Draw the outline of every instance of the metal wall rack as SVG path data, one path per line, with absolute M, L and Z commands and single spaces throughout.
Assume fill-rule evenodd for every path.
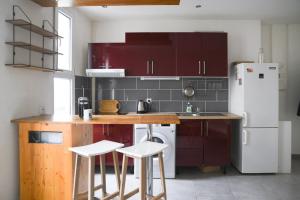
M 6 66 L 17 68 L 21 68 L 41 71 L 48 72 L 53 72 L 60 71 L 55 64 L 55 55 L 63 55 L 55 50 L 58 40 L 63 37 L 59 36 L 54 26 L 47 20 L 43 20 L 43 24 L 42 27 L 33 24 L 31 20 L 21 7 L 17 5 L 13 5 L 13 20 L 4 20 L 8 23 L 13 25 L 13 42 L 5 42 L 13 47 L 13 64 L 6 64 Z M 29 64 L 19 63 L 15 62 L 16 53 L 15 48 L 21 48 L 29 50 Z M 16 41 L 16 27 L 18 27 L 29 31 L 29 42 Z M 32 51 L 37 52 L 42 54 L 41 62 L 42 60 L 42 66 L 36 66 L 32 65 Z M 42 47 L 38 46 L 32 44 L 32 33 L 38 34 L 38 35 L 42 36 Z M 53 56 L 53 64 L 52 68 L 43 66 L 45 65 L 45 55 Z M 52 49 L 45 48 L 45 39 L 53 39 L 53 45 Z M 16 10 L 18 10 L 25 16 L 26 20 L 22 19 L 16 19 Z M 52 30 L 52 32 L 45 29 L 47 24 Z M 55 43 L 56 40 L 56 45 Z

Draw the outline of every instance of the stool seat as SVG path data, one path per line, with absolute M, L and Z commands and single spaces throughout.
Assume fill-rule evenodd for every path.
M 76 147 L 69 148 L 69 150 L 78 154 L 85 157 L 89 157 L 99 155 L 101 155 L 115 151 L 115 150 L 123 147 L 125 145 L 123 144 L 111 141 L 106 140 L 102 140 L 102 141 L 84 146 Z
M 127 147 L 120 149 L 115 150 L 126 155 L 130 157 L 138 158 L 142 158 L 149 157 L 155 155 L 156 155 L 161 152 L 169 146 L 166 144 L 156 143 L 158 142 L 144 141 L 146 142 L 139 143 L 133 146 Z

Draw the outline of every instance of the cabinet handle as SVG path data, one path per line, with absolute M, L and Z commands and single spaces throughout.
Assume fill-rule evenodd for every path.
M 109 124 L 108 126 L 107 124 L 107 136 L 110 136 Z
M 203 65 L 204 71 L 203 69 L 204 76 L 206 73 L 206 63 L 207 62 L 203 61 Z
M 154 60 L 152 60 L 151 64 L 152 70 L 152 74 L 154 74 Z
M 203 121 L 201 121 L 201 133 L 200 135 L 202 138 L 203 134 Z
M 245 130 L 243 130 L 244 137 L 243 140 L 243 145 L 247 145 L 248 141 L 248 132 Z
M 248 122 L 248 117 L 247 112 L 243 112 L 242 117 L 243 115 L 243 127 L 246 127 Z
M 198 74 L 201 75 L 201 61 L 199 59 L 198 64 Z
M 206 122 L 206 136 L 208 136 L 208 128 L 209 124 L 207 120 Z
M 149 74 L 149 62 L 151 61 L 147 60 L 147 74 Z

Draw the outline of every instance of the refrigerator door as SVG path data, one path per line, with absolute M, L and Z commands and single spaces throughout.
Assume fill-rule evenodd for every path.
M 242 132 L 242 143 L 241 147 L 242 155 L 242 162 L 240 171 L 243 173 L 278 173 L 278 128 L 244 128 Z
M 244 64 L 242 68 L 244 75 L 244 121 L 244 127 L 278 127 L 278 119 L 279 121 L 278 112 L 279 91 L 278 86 L 278 65 L 271 63 L 269 64 Z

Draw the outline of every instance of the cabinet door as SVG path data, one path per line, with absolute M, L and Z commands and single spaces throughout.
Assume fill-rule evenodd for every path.
M 166 33 L 126 33 L 126 44 L 128 53 L 126 64 L 131 70 L 131 75 L 150 76 L 169 76 L 176 75 L 176 52 L 174 34 Z
M 181 120 L 181 124 L 177 126 L 176 135 L 176 165 L 179 166 L 199 166 L 203 161 L 203 140 L 202 136 L 203 122 L 202 120 Z
M 107 135 L 106 139 L 112 141 L 122 143 L 126 146 L 130 146 L 133 145 L 133 125 L 107 125 Z M 106 157 L 106 165 L 111 166 L 113 166 L 113 158 L 112 154 L 107 154 Z M 122 162 L 122 154 L 118 154 L 119 162 L 120 166 Z M 128 160 L 128 165 L 133 165 L 133 160 L 131 159 Z
M 177 75 L 180 76 L 199 76 L 203 73 L 202 69 L 203 57 L 204 53 L 203 44 L 202 33 L 177 33 Z
M 229 120 L 206 120 L 205 123 L 204 130 L 203 134 L 205 139 L 204 146 L 204 164 L 213 165 L 226 165 L 230 163 L 230 155 L 231 133 L 231 121 Z
M 94 143 L 107 139 L 106 136 L 107 132 L 106 134 L 106 126 L 108 125 L 93 125 L 93 143 Z M 100 165 L 100 163 L 99 156 L 96 156 L 95 159 L 95 165 Z
M 100 43 L 90 43 L 88 46 L 88 68 L 100 68 L 100 66 L 104 66 L 105 64 L 104 46 L 106 44 Z
M 228 74 L 228 65 L 227 44 L 227 33 L 203 33 L 202 36 L 203 41 L 204 57 L 202 61 L 202 70 L 204 75 L 207 76 L 227 76 Z
M 94 143 L 106 139 L 105 132 L 105 125 L 93 125 L 93 141 Z
M 154 76 L 175 76 L 176 74 L 176 46 L 175 34 L 167 33 L 151 33 L 151 35 L 155 35 L 152 37 L 155 37 L 157 42 L 150 46 L 150 55 L 152 59 L 151 68 L 151 75 Z
M 124 61 L 126 58 L 125 43 L 91 43 L 93 44 L 89 44 L 89 67 L 92 68 L 128 68 L 124 65 Z

